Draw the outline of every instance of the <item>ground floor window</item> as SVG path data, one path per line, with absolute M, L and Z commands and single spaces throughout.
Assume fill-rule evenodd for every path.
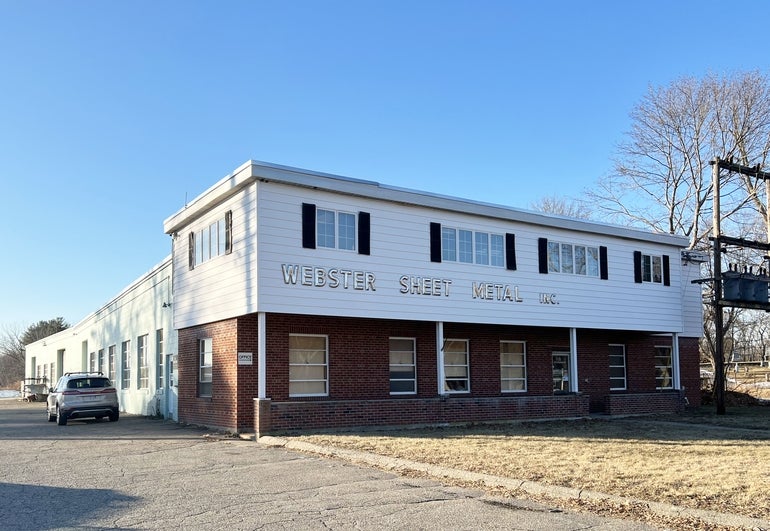
M 328 396 L 328 341 L 327 336 L 319 335 L 289 335 L 289 395 L 294 397 L 303 396 Z
M 198 391 L 198 396 L 203 397 L 212 397 L 212 387 L 213 347 L 213 340 L 209 338 L 199 340 L 199 368 Z
M 500 356 L 501 388 L 502 392 L 523 392 L 527 390 L 526 371 L 526 344 L 522 341 L 500 341 Z
M 121 365 L 122 369 L 121 374 L 121 389 L 128 389 L 130 386 L 130 355 L 129 351 L 130 347 L 130 340 L 122 342 L 121 355 Z
M 552 358 L 553 391 L 558 393 L 570 391 L 569 383 L 570 365 L 569 363 L 570 353 L 565 351 L 552 351 Z
M 393 337 L 389 339 L 389 352 L 390 394 L 416 394 L 416 379 L 415 346 L 416 342 L 414 338 L 403 338 Z
M 673 389 L 673 373 L 672 350 L 671 346 L 655 346 L 655 366 L 656 388 L 659 389 Z
M 470 392 L 469 363 L 469 355 L 468 340 L 456 339 L 447 339 L 444 344 L 444 390 L 449 393 L 465 393 Z
M 149 372 L 148 349 L 148 335 L 137 336 L 137 361 L 138 383 L 138 388 L 145 389 L 149 387 Z
M 627 386 L 626 375 L 626 361 L 625 346 L 620 344 L 611 344 L 609 347 L 610 390 L 618 391 L 619 390 L 626 390 Z
M 104 354 L 104 349 L 99 349 L 98 352 L 98 371 L 102 372 L 103 374 L 106 373 L 105 361 Z
M 112 345 L 108 347 L 108 360 L 107 358 L 108 366 L 108 376 L 111 381 L 115 384 L 116 374 L 116 345 Z

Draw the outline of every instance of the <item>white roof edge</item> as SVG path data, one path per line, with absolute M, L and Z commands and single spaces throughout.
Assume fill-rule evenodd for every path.
M 138 285 L 165 267 L 170 266 L 172 259 L 172 254 L 169 254 L 162 260 L 156 264 L 149 270 L 133 281 L 107 302 L 103 304 L 96 310 L 92 312 L 73 325 L 66 329 L 31 343 L 27 346 L 47 341 L 53 341 L 64 335 L 71 334 L 81 329 L 91 320 L 96 317 L 98 313 L 120 299 Z
M 587 220 L 569 218 L 451 196 L 381 184 L 377 182 L 352 178 L 320 172 L 252 160 L 241 165 L 231 174 L 222 179 L 164 222 L 164 231 L 169 234 L 193 220 L 249 183 L 256 180 L 277 182 L 378 199 L 400 203 L 479 215 L 549 227 L 651 242 L 685 248 L 690 242 L 685 236 L 651 232 Z

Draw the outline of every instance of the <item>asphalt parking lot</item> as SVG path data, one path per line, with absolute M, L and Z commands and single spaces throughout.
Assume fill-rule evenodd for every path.
M 433 480 L 403 477 L 379 470 L 263 445 L 252 441 L 219 436 L 196 427 L 126 415 L 117 422 L 72 419 L 65 427 L 45 420 L 43 405 L 0 399 L 0 530 L 117 529 L 253 530 L 258 529 L 547 529 L 640 530 L 653 528 L 639 523 L 560 511 L 535 503 L 491 497 L 477 490 L 445 486 Z

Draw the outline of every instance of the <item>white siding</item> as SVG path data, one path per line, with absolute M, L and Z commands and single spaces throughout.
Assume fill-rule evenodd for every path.
M 260 183 L 259 202 L 259 311 L 383 318 L 589 328 L 641 330 L 701 334 L 692 327 L 695 316 L 693 301 L 686 303 L 687 313 L 682 308 L 683 297 L 695 298 L 683 282 L 679 248 L 666 244 L 619 238 L 423 207 L 413 206 L 274 183 Z M 455 262 L 431 263 L 430 258 L 429 222 L 498 234 L 515 233 L 517 270 Z M 355 252 L 326 249 L 302 249 L 301 202 L 314 203 L 320 208 L 353 212 L 363 211 L 371 213 L 371 256 L 365 256 Z M 539 274 L 538 269 L 538 240 L 542 237 L 568 243 L 608 247 L 609 280 L 564 274 Z M 374 290 L 284 283 L 282 271 L 283 264 L 367 272 L 375 277 Z M 667 254 L 670 258 L 671 285 L 634 283 L 633 251 L 649 254 Z M 399 280 L 403 275 L 451 281 L 448 295 L 401 294 Z M 518 294 L 521 302 L 473 299 L 473 282 L 499 284 Z M 541 294 L 555 294 L 558 304 L 541 304 Z
M 252 184 L 224 202 L 216 206 L 179 232 L 174 239 L 174 298 L 175 302 L 174 319 L 177 330 L 197 324 L 217 321 L 256 311 L 256 273 L 256 186 Z M 188 262 L 189 234 L 198 231 L 225 216 L 228 210 L 232 210 L 232 253 L 212 258 L 190 270 Z
M 162 329 L 164 333 L 164 354 L 173 354 L 177 352 L 177 336 L 172 326 L 171 274 L 171 258 L 169 257 L 145 275 L 133 283 L 103 307 L 68 329 L 28 345 L 26 349 L 26 377 L 35 377 L 36 368 L 31 366 L 31 359 L 35 359 L 35 366 L 56 363 L 53 381 L 48 385 L 54 385 L 58 376 L 65 373 L 89 370 L 88 357 L 93 351 L 97 356 L 100 349 L 104 349 L 105 362 L 110 345 L 115 345 L 117 372 L 114 384 L 118 391 L 121 411 L 134 414 L 153 414 L 157 405 L 156 384 L 158 366 L 156 362 L 156 331 Z M 137 337 L 147 334 L 147 350 L 149 370 L 149 386 L 145 389 L 138 389 L 137 352 Z M 121 370 L 119 359 L 122 341 L 130 340 L 131 370 L 130 389 L 121 389 Z M 58 351 L 65 351 L 61 364 L 58 359 Z M 106 366 L 103 370 L 107 374 Z

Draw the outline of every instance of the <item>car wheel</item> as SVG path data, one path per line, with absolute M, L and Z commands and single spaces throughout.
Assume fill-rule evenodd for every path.
M 56 420 L 58 425 L 63 426 L 67 424 L 67 416 L 66 414 L 61 412 L 61 411 L 58 406 L 56 412 Z
M 45 412 L 48 422 L 53 422 L 55 419 L 56 421 L 56 415 L 51 413 L 51 412 L 47 405 L 46 404 L 46 408 Z
M 110 422 L 117 422 L 119 419 L 119 412 L 118 410 L 114 410 L 114 411 L 110 413 L 108 417 Z

